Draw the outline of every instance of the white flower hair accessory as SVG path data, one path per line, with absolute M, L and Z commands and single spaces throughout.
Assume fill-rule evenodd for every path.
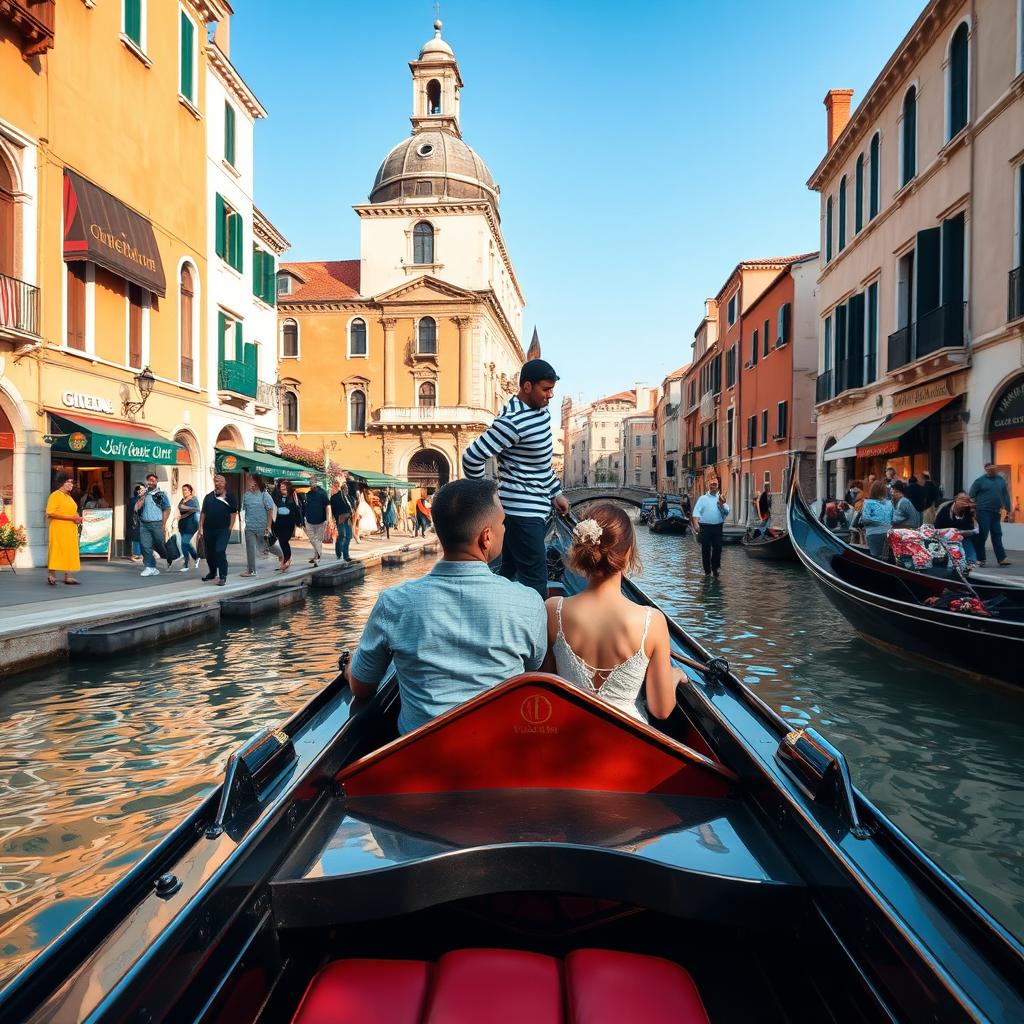
M 588 518 L 578 523 L 573 530 L 573 538 L 578 542 L 587 543 L 597 547 L 603 534 L 603 528 L 592 518 Z

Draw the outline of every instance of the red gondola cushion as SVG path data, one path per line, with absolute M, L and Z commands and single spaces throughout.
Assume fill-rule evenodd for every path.
M 556 959 L 535 953 L 494 949 L 468 949 L 447 953 L 439 960 L 425 1024 L 564 1024 L 560 962 Z
M 677 964 L 659 957 L 595 949 L 572 951 L 564 962 L 571 1024 L 620 1024 L 625 1021 L 671 1021 L 675 1024 L 708 1024 L 709 1020 L 696 986 L 688 972 Z
M 314 976 L 293 1018 L 293 1024 L 420 1024 L 432 971 L 432 965 L 423 961 L 348 959 L 331 962 Z

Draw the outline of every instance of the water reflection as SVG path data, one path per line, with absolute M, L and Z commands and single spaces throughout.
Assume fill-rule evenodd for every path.
M 380 589 L 424 572 L 430 563 L 419 560 L 399 569 L 370 572 L 364 585 L 338 595 L 313 590 L 305 605 L 246 625 L 235 625 L 132 656 L 47 668 L 23 675 L 0 691 L 0 982 L 14 973 L 175 826 L 217 782 L 228 752 L 260 727 L 284 721 L 332 677 L 339 645 L 354 643 Z
M 738 675 L 790 723 L 818 727 L 847 754 L 857 786 L 1014 933 L 1024 937 L 1024 747 L 1020 742 L 1024 695 L 916 667 L 861 640 L 834 610 L 800 566 L 749 560 L 739 545 L 724 548 L 721 581 L 703 577 L 698 546 L 689 538 L 652 535 L 640 526 L 640 542 L 645 570 L 638 583 L 710 649 L 725 655 Z

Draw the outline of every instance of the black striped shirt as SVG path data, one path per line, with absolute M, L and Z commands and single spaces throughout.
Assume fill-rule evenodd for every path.
M 547 408 L 533 409 L 514 396 L 504 407 L 488 429 L 467 448 L 462 459 L 464 475 L 469 478 L 483 479 L 486 460 L 496 456 L 498 466 L 499 498 L 507 515 L 544 518 L 551 512 L 552 499 L 561 492 L 560 482 L 552 467 L 553 445 L 550 414 Z

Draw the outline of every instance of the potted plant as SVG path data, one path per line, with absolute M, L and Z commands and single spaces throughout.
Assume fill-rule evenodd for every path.
M 27 544 L 27 538 L 24 528 L 10 523 L 0 524 L 0 565 L 9 565 L 13 567 L 14 559 L 18 550 Z

